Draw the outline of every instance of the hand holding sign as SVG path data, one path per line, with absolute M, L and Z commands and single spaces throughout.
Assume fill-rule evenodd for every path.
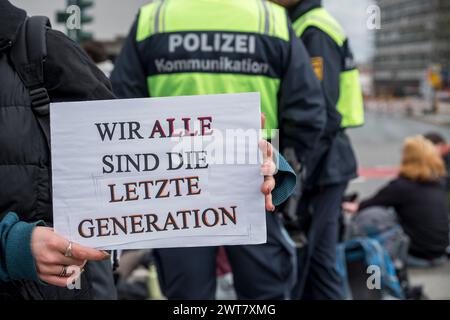
M 109 254 L 105 252 L 81 246 L 77 244 L 73 244 L 72 249 L 72 257 L 67 257 L 64 254 L 69 244 L 69 241 L 54 233 L 53 228 L 43 227 L 35 227 L 32 234 L 31 247 L 38 275 L 41 280 L 50 284 L 62 287 L 67 287 L 67 278 L 59 276 L 63 270 L 69 266 L 78 266 L 80 269 L 83 268 L 87 260 L 100 260 L 109 259 Z
M 276 209 L 272 202 L 272 195 L 271 193 L 275 187 L 275 180 L 274 175 L 277 169 L 273 157 L 273 147 L 269 142 L 265 141 L 260 141 L 260 147 L 264 158 L 264 162 L 261 168 L 261 171 L 264 176 L 264 182 L 261 188 L 261 192 L 265 195 L 265 209 L 272 212 Z

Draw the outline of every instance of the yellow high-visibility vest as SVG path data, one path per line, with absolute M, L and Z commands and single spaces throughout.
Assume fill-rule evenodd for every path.
M 340 90 L 339 99 L 337 105 L 337 109 L 342 116 L 341 127 L 345 128 L 361 126 L 364 124 L 364 105 L 359 73 L 358 69 L 354 65 L 349 68 L 344 66 L 340 76 Z M 320 7 L 309 11 L 294 22 L 293 27 L 297 36 L 300 38 L 308 27 L 316 27 L 331 37 L 339 47 L 343 48 L 343 53 L 347 43 L 347 39 L 341 26 L 324 8 Z

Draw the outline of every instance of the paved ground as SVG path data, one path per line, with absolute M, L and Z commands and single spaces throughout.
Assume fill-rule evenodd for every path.
M 438 300 L 450 300 L 450 263 L 448 260 L 447 263 L 442 266 L 429 269 L 426 270 L 422 269 L 416 269 L 410 270 L 409 274 L 412 285 L 423 285 L 425 293 L 429 299 Z
M 350 191 L 357 191 L 362 197 L 366 197 L 372 194 L 380 187 L 385 184 L 395 175 L 397 167 L 400 161 L 402 143 L 405 137 L 413 135 L 422 134 L 429 131 L 437 131 L 444 135 L 450 142 L 450 128 L 435 125 L 405 118 L 401 115 L 370 112 L 367 115 L 367 122 L 365 126 L 361 128 L 348 130 L 350 136 L 355 147 L 360 168 L 361 177 L 354 181 L 349 188 Z M 417 284 L 423 284 L 427 295 L 432 299 L 450 299 L 450 261 L 447 264 L 441 267 L 428 270 L 412 270 L 410 274 L 412 283 Z

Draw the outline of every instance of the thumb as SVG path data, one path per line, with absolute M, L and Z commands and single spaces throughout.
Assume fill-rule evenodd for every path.
M 75 259 L 84 260 L 105 260 L 110 258 L 110 256 L 106 251 L 102 251 L 95 249 L 86 247 L 73 243 L 72 248 L 72 255 Z

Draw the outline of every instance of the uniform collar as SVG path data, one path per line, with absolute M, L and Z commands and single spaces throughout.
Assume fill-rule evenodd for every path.
M 320 0 L 300 0 L 299 4 L 298 4 L 289 10 L 289 14 L 292 21 L 296 20 L 302 16 L 307 12 L 311 10 L 322 6 L 322 1 Z
M 17 33 L 18 29 L 26 18 L 26 13 L 25 11 L 14 6 L 7 0 L 0 0 L 0 49 L 5 47 L 9 43 L 13 42 Z

